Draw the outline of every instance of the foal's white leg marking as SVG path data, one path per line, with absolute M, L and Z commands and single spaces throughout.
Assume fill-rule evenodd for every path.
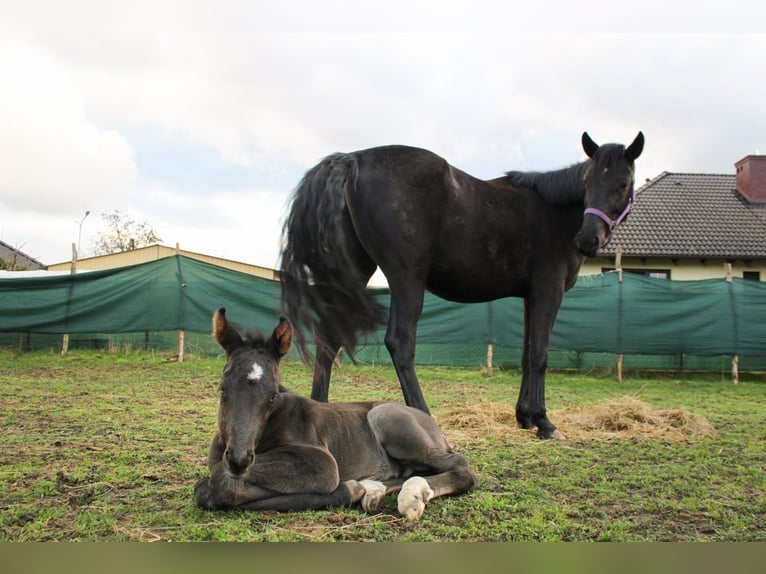
M 252 365 L 252 369 L 247 376 L 248 379 L 252 381 L 257 381 L 261 379 L 263 375 L 263 368 L 256 362 Z
M 425 509 L 426 504 L 433 498 L 434 493 L 427 481 L 423 477 L 415 476 L 407 480 L 403 485 L 398 497 L 398 509 L 404 518 L 410 521 L 416 521 L 420 519 Z
M 362 506 L 365 512 L 372 513 L 377 512 L 382 501 L 386 493 L 386 488 L 383 483 L 375 480 L 366 479 L 358 482 L 365 488 L 365 494 L 362 499 Z

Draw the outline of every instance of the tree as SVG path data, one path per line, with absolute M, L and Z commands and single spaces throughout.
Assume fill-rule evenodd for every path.
M 111 212 L 104 212 L 101 216 L 106 223 L 106 229 L 99 232 L 93 248 L 94 255 L 104 255 L 132 250 L 162 241 L 147 222 L 137 222 L 128 215 L 121 213 L 118 209 Z
M 19 264 L 16 260 L 15 253 L 12 260 L 6 260 L 0 257 L 0 270 L 9 271 L 23 271 L 28 269 L 27 267 Z
M 7 271 L 24 271 L 28 269 L 28 266 L 19 262 L 19 257 L 26 260 L 26 256 L 22 252 L 20 247 L 13 247 L 6 244 L 3 249 L 6 255 L 11 257 L 8 260 L 0 256 L 0 270 Z

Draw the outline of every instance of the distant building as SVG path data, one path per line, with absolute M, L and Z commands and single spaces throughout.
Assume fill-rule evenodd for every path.
M 179 254 L 183 256 L 240 272 L 272 280 L 278 279 L 277 272 L 271 269 L 250 264 L 183 250 L 157 244 L 122 252 L 80 259 L 76 262 L 77 270 L 96 270 L 109 269 L 134 265 L 173 256 Z M 52 271 L 66 271 L 71 269 L 72 261 L 65 261 L 60 263 L 49 265 L 48 269 Z
M 16 248 L 0 240 L 0 269 L 9 271 L 38 270 L 47 268 L 43 263 L 28 255 Z
M 635 204 L 630 214 L 598 257 L 588 258 L 581 269 L 582 276 L 615 269 L 617 249 L 622 250 L 621 267 L 626 271 L 670 279 L 685 280 L 725 277 L 727 264 L 731 264 L 732 276 L 766 282 L 766 156 L 750 155 L 737 162 L 735 174 L 704 174 L 663 172 L 637 190 Z

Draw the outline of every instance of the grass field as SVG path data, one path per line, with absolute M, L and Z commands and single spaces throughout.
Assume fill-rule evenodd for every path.
M 0 350 L 1 451 L 0 462 L 0 541 L 194 541 L 217 540 L 256 541 L 448 541 L 766 541 L 766 380 L 747 376 L 735 387 L 726 375 L 633 375 L 618 386 L 609 374 L 550 373 L 547 382 L 548 413 L 568 440 L 544 441 L 516 428 L 512 413 L 518 391 L 519 373 L 497 371 L 489 378 L 476 369 L 420 368 L 419 375 L 434 416 L 457 451 L 466 456 L 482 482 L 479 489 L 465 496 L 433 500 L 419 523 L 406 523 L 397 516 L 395 497 L 387 500 L 380 514 L 370 516 L 353 507 L 290 514 L 200 511 L 193 505 L 193 482 L 206 474 L 206 450 L 215 430 L 217 382 L 224 363 L 222 358 L 192 358 L 179 365 L 150 352 L 114 354 L 78 351 L 65 358 L 46 352 L 21 354 Z M 331 400 L 402 399 L 393 368 L 344 366 L 334 374 Z M 284 365 L 282 381 L 297 392 L 308 393 L 309 372 L 302 364 Z

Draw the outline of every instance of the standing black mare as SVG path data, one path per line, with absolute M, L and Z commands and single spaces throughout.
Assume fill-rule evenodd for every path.
M 643 150 L 644 138 L 641 132 L 628 147 L 618 144 L 598 145 L 584 132 L 581 143 L 589 159 L 564 169 L 548 172 L 509 172 L 503 177 L 485 182 L 466 174 L 427 150 L 401 146 L 389 146 L 328 156 L 306 174 L 296 190 L 285 226 L 281 273 L 284 309 L 297 331 L 296 341 L 304 359 L 309 357 L 303 325 L 311 331 L 316 347 L 312 399 L 327 401 L 331 366 L 341 346 L 352 353 L 359 333 L 375 329 L 384 319 L 384 311 L 365 287 L 377 265 L 388 279 L 391 301 L 385 343 L 391 355 L 407 404 L 429 412 L 414 371 L 416 331 L 426 289 L 445 299 L 458 302 L 484 302 L 510 296 L 525 298 L 522 379 L 516 410 L 517 421 L 523 429 L 537 428 L 539 437 L 561 436 L 546 415 L 544 390 L 550 334 L 564 293 L 574 284 L 584 256 L 594 256 L 629 210 L 634 194 L 634 162 Z

